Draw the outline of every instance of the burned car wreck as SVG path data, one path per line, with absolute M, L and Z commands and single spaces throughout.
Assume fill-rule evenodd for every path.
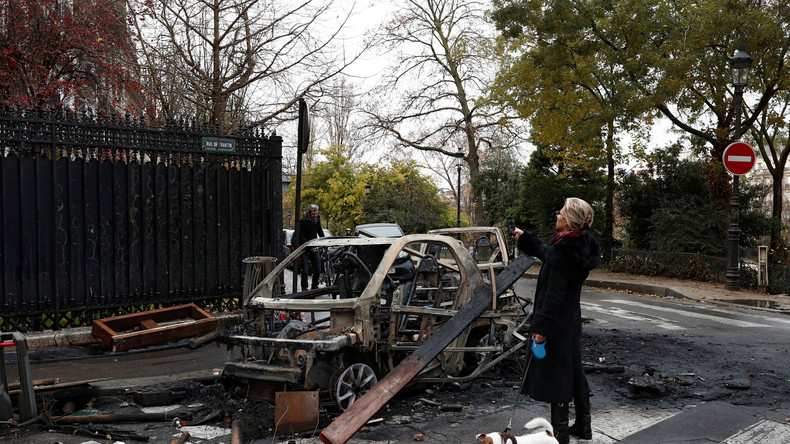
M 488 285 L 470 252 L 456 238 L 430 234 L 419 234 L 393 238 L 367 238 L 337 237 L 316 239 L 301 246 L 276 267 L 244 299 L 244 307 L 253 327 L 245 331 L 223 335 L 222 341 L 230 347 L 232 357 L 225 367 L 226 376 L 246 381 L 253 397 L 269 401 L 279 391 L 318 391 L 324 400 L 330 400 L 343 411 L 433 334 L 484 286 Z M 470 380 L 522 347 L 527 341 L 518 331 L 524 320 L 528 303 L 509 291 L 493 297 L 489 309 L 476 319 L 412 380 L 412 384 Z M 292 281 L 291 266 L 305 250 L 314 248 L 325 252 L 324 273 L 327 277 L 318 289 L 298 292 L 287 286 Z

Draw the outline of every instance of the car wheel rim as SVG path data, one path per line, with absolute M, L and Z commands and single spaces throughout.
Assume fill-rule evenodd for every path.
M 344 411 L 360 397 L 378 383 L 377 379 L 373 370 L 367 365 L 361 363 L 357 363 L 352 365 L 343 371 L 337 381 L 334 392 L 337 405 L 340 410 Z

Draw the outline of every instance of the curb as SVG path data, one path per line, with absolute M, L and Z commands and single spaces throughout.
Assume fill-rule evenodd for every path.
M 696 301 L 702 301 L 703 299 L 675 287 L 671 287 L 616 281 L 608 281 L 588 279 L 584 283 L 585 286 L 603 289 L 610 289 L 618 291 L 629 291 L 642 294 L 649 294 L 664 297 L 685 298 Z
M 609 289 L 617 291 L 630 291 L 634 293 L 644 294 L 648 294 L 665 297 L 685 298 L 696 301 L 703 301 L 703 299 L 695 295 L 690 294 L 678 288 L 665 286 L 627 282 L 591 279 L 584 280 L 583 286 L 601 289 Z M 538 278 L 538 273 L 525 273 L 523 277 L 534 280 Z
M 737 307 L 752 310 L 781 314 L 790 315 L 790 310 L 774 309 L 733 303 L 733 302 L 710 299 L 704 299 L 675 287 L 636 283 L 630 282 L 587 279 L 583 285 L 587 287 L 605 290 L 609 289 L 617 291 L 629 291 L 633 293 L 653 295 L 661 297 L 678 298 L 683 298 L 698 302 L 730 307 Z M 530 279 L 537 279 L 538 273 L 527 273 L 523 277 Z
M 49 330 L 30 332 L 24 334 L 29 349 L 39 349 L 63 347 L 97 344 L 103 342 L 97 337 L 93 336 L 92 331 L 92 327 L 80 327 L 68 328 L 60 330 Z M 239 313 L 218 313 L 211 315 L 219 320 L 218 329 L 242 323 L 244 319 L 243 315 Z

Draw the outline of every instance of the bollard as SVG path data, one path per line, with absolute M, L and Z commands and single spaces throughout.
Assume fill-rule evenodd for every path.
M 12 411 L 13 409 L 8 391 L 8 383 L 5 368 L 5 361 L 2 355 L 2 349 L 8 347 L 15 346 L 17 354 L 17 363 L 21 389 L 21 393 L 19 399 L 19 409 L 20 423 L 35 418 L 38 414 L 34 391 L 30 365 L 28 357 L 28 349 L 25 337 L 21 333 L 15 332 L 13 333 L 0 333 L 0 420 L 7 420 L 12 419 Z

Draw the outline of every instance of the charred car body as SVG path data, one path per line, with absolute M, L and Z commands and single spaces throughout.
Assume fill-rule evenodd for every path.
M 355 238 L 343 237 L 316 239 L 299 247 L 271 272 L 244 300 L 244 306 L 254 325 L 254 332 L 225 335 L 223 341 L 231 346 L 235 356 L 225 367 L 225 375 L 248 380 L 251 391 L 265 395 L 284 390 L 317 390 L 330 395 L 339 409 L 345 409 L 433 334 L 487 283 L 469 251 L 454 238 L 430 234 L 388 238 Z M 525 314 L 524 303 L 509 292 L 492 301 L 492 308 L 475 320 L 433 361 L 425 367 L 413 383 L 429 383 L 472 379 L 526 343 L 518 331 Z M 304 292 L 292 292 L 280 282 L 289 282 L 289 263 L 297 259 L 306 248 L 326 249 L 333 276 L 324 287 Z
M 501 228 L 492 226 L 475 226 L 471 227 L 462 227 L 446 228 L 430 230 L 427 234 L 433 234 L 449 236 L 457 239 L 469 252 L 479 268 L 483 271 L 493 270 L 495 274 L 508 266 L 512 257 L 510 252 L 513 247 L 509 247 L 506 239 L 504 233 Z

